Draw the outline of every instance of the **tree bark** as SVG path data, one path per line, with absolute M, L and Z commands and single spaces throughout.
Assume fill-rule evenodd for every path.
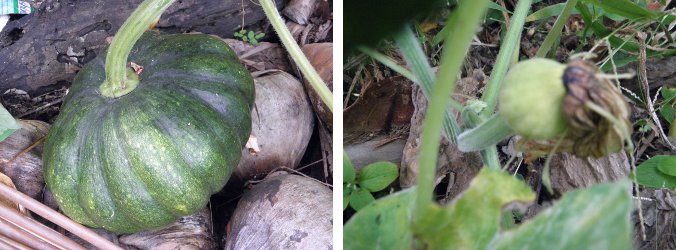
M 52 1 L 47 0 L 34 13 L 9 23 L 0 34 L 0 93 L 4 93 L 7 89 L 15 88 L 27 91 L 31 96 L 43 93 L 70 83 L 80 68 L 98 55 L 101 49 L 107 45 L 106 38 L 114 35 L 124 21 L 142 0 L 112 1 L 97 0 L 93 1 L 76 0 Z M 162 16 L 156 28 L 166 33 L 178 33 L 194 31 L 218 35 L 222 37 L 231 37 L 233 33 L 241 27 L 256 23 L 264 18 L 263 10 L 251 1 L 223 0 L 180 0 L 173 4 Z M 276 0 L 279 9 L 283 5 L 283 0 Z

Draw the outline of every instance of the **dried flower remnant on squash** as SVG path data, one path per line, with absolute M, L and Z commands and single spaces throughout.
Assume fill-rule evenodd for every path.
M 623 129 L 631 133 L 631 124 L 628 118 L 629 114 L 627 105 L 619 91 L 606 79 L 598 77 L 599 68 L 588 62 L 583 60 L 573 60 L 568 65 L 563 76 L 563 82 L 567 92 L 563 105 L 563 110 L 570 128 L 566 137 L 573 142 L 569 151 L 580 157 L 592 156 L 597 158 L 622 150 L 625 139 Z M 623 124 L 616 124 L 612 121 L 592 110 L 586 105 L 588 101 L 602 108 Z

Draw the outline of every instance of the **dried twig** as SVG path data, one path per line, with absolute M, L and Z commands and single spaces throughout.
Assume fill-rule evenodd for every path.
M 4 185 L 0 185 L 0 196 L 4 197 L 10 200 L 20 204 L 37 214 L 76 235 L 82 239 L 101 249 L 122 250 L 120 247 L 103 238 L 90 229 L 83 226 L 73 221 L 39 202 L 20 192 Z M 64 237 L 53 230 L 33 220 L 28 218 L 9 208 L 0 206 L 0 216 L 11 222 L 17 222 L 21 225 L 31 225 L 28 227 L 21 227 L 25 230 L 38 232 L 42 237 L 47 235 L 51 236 L 50 240 L 54 239 L 58 239 L 57 243 L 67 244 L 66 249 L 85 249 L 83 248 L 78 248 L 79 245 L 72 245 L 65 242 L 70 239 Z
M 31 249 L 46 249 L 50 250 L 55 249 L 59 249 L 54 246 L 49 244 L 32 234 L 22 230 L 18 227 L 11 223 L 5 220 L 0 218 L 0 235 L 4 236 L 30 248 Z
M 676 146 L 673 145 L 668 138 L 663 129 L 654 108 L 654 103 L 651 99 L 649 91 L 650 91 L 647 77 L 646 62 L 646 46 L 645 48 L 646 33 L 640 32 L 636 35 L 639 39 L 640 44 L 639 63 L 639 81 L 641 85 L 644 90 L 644 96 L 646 99 L 646 105 L 648 113 L 651 117 L 657 128 L 657 132 L 663 141 L 672 151 L 676 151 Z
M 32 150 L 34 148 L 43 143 L 46 136 L 44 136 L 42 137 L 32 144 L 27 148 L 23 150 L 16 155 L 14 156 L 6 162 L 4 162 L 8 164 L 12 162 L 18 158 Z
M 86 250 L 87 249 L 72 240 L 62 235 L 50 228 L 26 216 L 19 213 L 15 210 L 4 206 L 0 206 L 0 218 L 4 219 L 10 223 L 32 234 L 54 246 L 55 246 L 61 249 Z M 0 185 L 0 189 L 10 189 L 3 185 Z

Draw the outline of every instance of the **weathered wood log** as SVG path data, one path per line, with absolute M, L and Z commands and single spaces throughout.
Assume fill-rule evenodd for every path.
M 116 1 L 94 1 L 70 0 L 68 1 L 45 1 L 39 9 L 32 14 L 9 23 L 0 34 L 0 93 L 12 88 L 22 89 L 33 95 L 46 92 L 56 87 L 69 84 L 80 67 L 95 57 L 106 44 L 106 38 L 114 35 L 124 21 L 142 0 Z M 188 31 L 195 31 L 217 35 L 223 37 L 232 37 L 233 33 L 243 25 L 246 26 L 257 22 L 265 18 L 262 9 L 251 1 L 225 0 L 184 0 L 177 2 L 168 8 L 162 16 L 156 28 L 167 33 L 180 33 Z M 276 0 L 278 8 L 282 6 L 284 0 Z
M 642 201 L 643 216 L 646 229 L 646 240 L 643 240 L 639 222 L 638 210 L 634 211 L 632 215 L 632 222 L 634 225 L 634 235 L 635 249 L 645 250 L 654 249 L 676 249 L 676 194 L 666 189 L 647 189 L 641 192 L 641 197 L 649 199 Z
M 626 179 L 629 174 L 630 165 L 625 152 L 619 152 L 596 159 L 592 158 L 582 159 L 567 153 L 558 154 L 554 156 L 551 165 L 551 177 L 552 189 L 557 193 L 562 194 L 577 188 L 585 188 L 597 183 L 610 182 L 622 179 Z

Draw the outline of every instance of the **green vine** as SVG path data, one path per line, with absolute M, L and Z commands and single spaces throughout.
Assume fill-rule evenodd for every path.
M 113 39 L 107 53 L 105 65 L 106 79 L 99 88 L 102 95 L 107 97 L 114 98 L 128 94 L 136 88 L 139 83 L 138 75 L 131 68 L 127 66 L 127 60 L 132 48 L 136 42 L 148 28 L 175 0 L 144 0 L 123 24 Z
M 300 48 L 296 43 L 277 10 L 272 0 L 261 0 L 260 3 L 268 19 L 277 33 L 284 46 L 290 55 L 310 84 L 320 97 L 326 106 L 333 112 L 332 101 L 332 94 L 317 72 L 304 55 Z

